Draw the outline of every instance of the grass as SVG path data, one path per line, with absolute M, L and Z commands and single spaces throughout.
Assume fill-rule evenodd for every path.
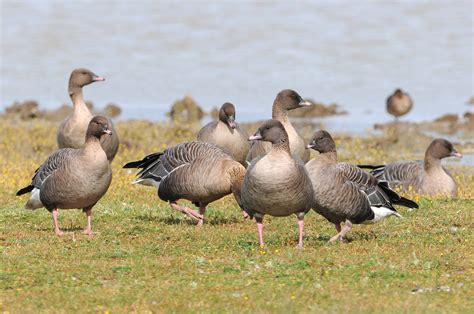
M 194 133 L 187 129 L 138 122 L 119 123 L 118 128 L 123 144 L 113 166 L 114 179 L 109 191 L 93 210 L 93 227 L 97 234 L 91 237 L 81 235 L 80 231 L 86 224 L 85 214 L 78 210 L 60 211 L 60 227 L 76 234 L 60 237 L 54 236 L 50 214 L 44 208 L 33 212 L 22 209 L 26 198 L 14 198 L 15 191 L 26 184 L 34 170 L 55 148 L 55 124 L 41 121 L 25 122 L 2 121 L 0 137 L 0 211 L 1 237 L 0 309 L 4 312 L 107 312 L 112 313 L 135 312 L 277 312 L 284 313 L 311 312 L 420 312 L 424 313 L 465 312 L 473 309 L 473 259 L 472 240 L 474 197 L 474 175 L 471 167 L 451 167 L 460 185 L 459 197 L 455 199 L 430 199 L 412 195 L 420 204 L 420 210 L 399 209 L 405 219 L 390 218 L 374 226 L 355 226 L 350 233 L 351 242 L 347 244 L 325 244 L 336 229 L 314 212 L 307 214 L 304 250 L 295 249 L 297 235 L 296 218 L 265 218 L 266 248 L 258 248 L 255 223 L 243 220 L 232 196 L 212 203 L 205 224 L 201 229 L 159 200 L 154 189 L 141 186 L 130 186 L 134 173 L 120 168 L 124 163 L 177 142 L 191 139 Z M 337 140 L 342 152 L 341 159 L 356 162 L 388 161 L 395 152 L 376 147 L 373 140 L 340 136 Z M 398 149 L 396 154 L 411 158 L 413 149 Z M 366 160 L 356 156 L 357 151 L 371 151 Z

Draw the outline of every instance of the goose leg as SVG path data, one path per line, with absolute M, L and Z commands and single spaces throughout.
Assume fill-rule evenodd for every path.
M 257 225 L 257 229 L 258 233 L 259 241 L 260 246 L 262 247 L 264 246 L 263 233 L 263 216 L 257 215 L 256 214 L 255 218 Z
M 53 224 L 54 222 L 55 233 L 56 235 L 61 236 L 65 234 L 64 232 L 60 230 L 58 223 L 58 213 L 57 208 L 56 208 L 52 210 Z
M 298 243 L 297 248 L 301 249 L 303 248 L 303 244 L 304 226 L 304 221 L 302 217 L 301 220 L 298 216 L 298 222 L 297 220 L 298 225 L 299 235 L 298 239 Z
M 203 216 L 201 215 L 195 211 L 187 207 L 183 206 L 179 206 L 176 202 L 171 202 L 170 200 L 170 206 L 174 209 L 179 211 L 194 219 L 199 220 L 203 219 Z
M 204 221 L 204 217 L 206 209 L 207 204 L 201 204 L 199 208 L 199 213 L 202 217 L 203 218 L 199 219 L 197 224 L 198 226 L 202 226 Z
M 339 240 L 340 241 L 344 241 L 345 236 L 348 231 L 352 228 L 352 223 L 348 220 L 346 220 L 344 225 L 341 229 L 341 227 L 340 223 L 336 224 L 335 225 L 338 232 L 338 233 L 329 240 L 329 242 L 334 242 Z
M 83 210 L 85 213 L 87 217 L 87 225 L 85 229 L 83 230 L 83 234 L 90 235 L 92 235 L 92 228 L 91 224 L 92 220 L 92 207 L 87 207 L 89 208 L 84 208 Z

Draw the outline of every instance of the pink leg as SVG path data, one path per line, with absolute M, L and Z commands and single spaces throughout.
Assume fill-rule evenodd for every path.
M 91 225 L 92 217 L 92 207 L 90 208 L 84 209 L 85 212 L 87 217 L 87 225 L 85 229 L 83 231 L 84 234 L 88 235 L 92 235 L 92 229 Z
M 170 206 L 174 209 L 179 211 L 194 219 L 198 220 L 202 220 L 203 218 L 204 217 L 195 211 L 189 208 L 184 206 L 180 206 L 175 202 L 170 202 Z
M 198 226 L 202 226 L 204 221 L 204 217 L 206 209 L 206 205 L 201 205 L 199 208 L 199 213 L 202 217 L 202 219 L 199 219 L 197 224 Z
M 244 210 L 242 210 L 242 214 L 244 219 L 245 219 L 249 218 L 249 214 Z
M 64 232 L 59 229 L 58 222 L 58 212 L 56 208 L 52 210 L 52 214 L 53 220 L 55 230 L 55 234 L 59 236 L 61 236 L 65 234 Z
M 347 219 L 342 229 L 340 224 L 335 224 L 338 231 L 339 232 L 328 241 L 330 242 L 334 242 L 339 240 L 340 241 L 344 241 L 344 238 L 347 232 L 352 228 L 352 223 L 349 221 Z
M 262 247 L 264 246 L 263 233 L 263 217 L 256 217 L 255 215 L 256 223 L 257 221 L 257 226 L 259 241 L 260 246 Z
M 297 248 L 303 248 L 303 244 L 304 226 L 304 220 L 302 219 L 298 219 L 298 225 L 299 235 Z

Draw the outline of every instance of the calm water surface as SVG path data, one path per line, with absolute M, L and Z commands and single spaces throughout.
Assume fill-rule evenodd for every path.
M 329 128 L 335 130 L 364 131 L 374 123 L 392 119 L 385 111 L 385 99 L 397 86 L 406 89 L 414 99 L 415 107 L 406 119 L 415 121 L 431 119 L 445 113 L 463 113 L 469 109 L 465 102 L 473 95 L 473 10 L 471 1 L 335 1 L 283 2 L 273 3 L 193 1 L 184 2 L 126 1 L 21 1 L 1 0 L 1 110 L 16 100 L 37 99 L 44 106 L 52 108 L 69 101 L 66 89 L 70 71 L 77 67 L 87 67 L 107 78 L 106 82 L 88 86 L 84 95 L 99 107 L 111 102 L 119 103 L 124 109 L 122 117 L 161 120 L 172 102 L 189 93 L 206 109 L 230 101 L 237 105 L 239 120 L 254 120 L 270 117 L 272 102 L 277 92 L 284 88 L 293 88 L 303 96 L 327 103 L 336 102 L 348 111 L 349 115 L 330 119 Z

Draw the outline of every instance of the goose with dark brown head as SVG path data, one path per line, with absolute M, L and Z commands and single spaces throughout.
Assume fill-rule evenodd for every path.
M 439 138 L 432 141 L 425 153 L 424 160 L 412 161 L 400 161 L 384 165 L 375 166 L 365 165 L 360 167 L 365 168 L 370 168 L 374 170 L 370 171 L 379 179 L 388 181 L 392 187 L 398 187 L 405 191 L 413 189 L 413 191 L 422 195 L 435 196 L 446 196 L 453 197 L 457 196 L 457 183 L 447 169 L 442 166 L 441 162 L 443 158 L 454 157 L 461 158 L 462 154 L 456 151 L 452 143 L 445 139 Z
M 311 105 L 310 101 L 305 101 L 298 93 L 290 89 L 285 89 L 278 93 L 274 101 L 272 109 L 272 119 L 275 119 L 282 123 L 288 135 L 291 154 L 295 155 L 304 162 L 309 161 L 309 153 L 305 148 L 305 141 L 298 133 L 291 123 L 288 116 L 288 111 Z M 272 145 L 268 142 L 254 141 L 251 145 L 249 152 L 246 159 L 248 164 L 254 159 L 270 151 Z
M 198 221 L 198 225 L 202 225 L 207 205 L 212 202 L 232 193 L 240 206 L 241 205 L 240 196 L 241 187 L 245 172 L 245 168 L 231 157 L 232 156 L 221 148 L 211 143 L 193 141 L 176 145 L 163 151 L 148 155 L 141 160 L 127 163 L 123 168 L 136 168 L 141 169 L 137 178 L 133 183 L 157 187 L 159 198 L 169 203 L 172 208 L 181 212 Z M 185 199 L 190 201 L 199 208 L 199 213 L 188 207 L 178 205 L 177 200 Z
M 252 160 L 245 176 L 242 188 L 242 204 L 245 211 L 256 219 L 260 245 L 264 245 L 263 234 L 263 218 L 266 214 L 279 217 L 293 214 L 297 215 L 299 232 L 298 247 L 303 247 L 304 217 L 311 207 L 313 196 L 312 188 L 310 179 L 302 161 L 291 154 L 288 134 L 280 121 L 272 119 L 263 123 L 255 134 L 248 139 L 253 140 L 263 141 L 271 143 L 271 148 L 268 153 Z
M 86 133 L 84 147 L 79 149 L 67 148 L 60 149 L 50 155 L 47 159 L 37 170 L 30 185 L 18 191 L 16 195 L 20 195 L 31 192 L 31 196 L 25 206 L 28 210 L 44 207 L 52 213 L 55 231 L 58 236 L 63 234 L 58 225 L 58 209 L 82 208 L 87 216 L 87 226 L 84 231 L 85 234 L 92 234 L 91 220 L 93 207 L 107 191 L 112 179 L 112 174 L 110 164 L 100 142 L 104 136 L 110 136 L 112 132 L 107 118 L 102 116 L 96 116 L 89 123 Z
M 61 122 L 57 134 L 58 148 L 80 148 L 84 146 L 84 137 L 89 124 L 93 116 L 89 109 L 84 102 L 83 93 L 83 87 L 92 83 L 105 80 L 106 79 L 95 74 L 91 71 L 87 69 L 80 68 L 72 71 L 69 81 L 68 92 L 73 104 L 73 113 Z M 118 151 L 119 141 L 118 135 L 114 128 L 112 121 L 108 118 L 111 131 L 113 135 L 101 137 L 101 143 L 108 158 L 111 162 Z
M 322 130 L 315 132 L 307 148 L 317 150 L 321 155 L 305 164 L 311 179 L 314 193 L 314 200 L 312 208 L 318 213 L 334 224 L 338 233 L 330 239 L 330 242 L 344 239 L 346 234 L 351 229 L 352 224 L 373 223 L 392 215 L 401 217 L 394 208 L 393 204 L 403 205 L 412 208 L 419 208 L 416 203 L 400 196 L 388 187 L 388 183 L 380 181 L 370 174 L 351 164 L 338 162 L 335 142 L 327 131 Z M 344 227 L 340 225 L 345 221 Z
M 197 141 L 212 143 L 224 149 L 230 153 L 236 161 L 245 166 L 247 165 L 245 161 L 249 149 L 248 134 L 235 120 L 236 118 L 235 106 L 228 102 L 222 105 L 219 111 L 219 120 L 211 122 L 204 126 L 199 132 L 197 136 Z
M 387 112 L 395 117 L 395 120 L 398 120 L 399 117 L 404 115 L 408 113 L 413 107 L 413 103 L 411 98 L 408 93 L 405 92 L 400 89 L 396 89 L 393 94 L 388 97 L 386 101 L 387 108 Z

